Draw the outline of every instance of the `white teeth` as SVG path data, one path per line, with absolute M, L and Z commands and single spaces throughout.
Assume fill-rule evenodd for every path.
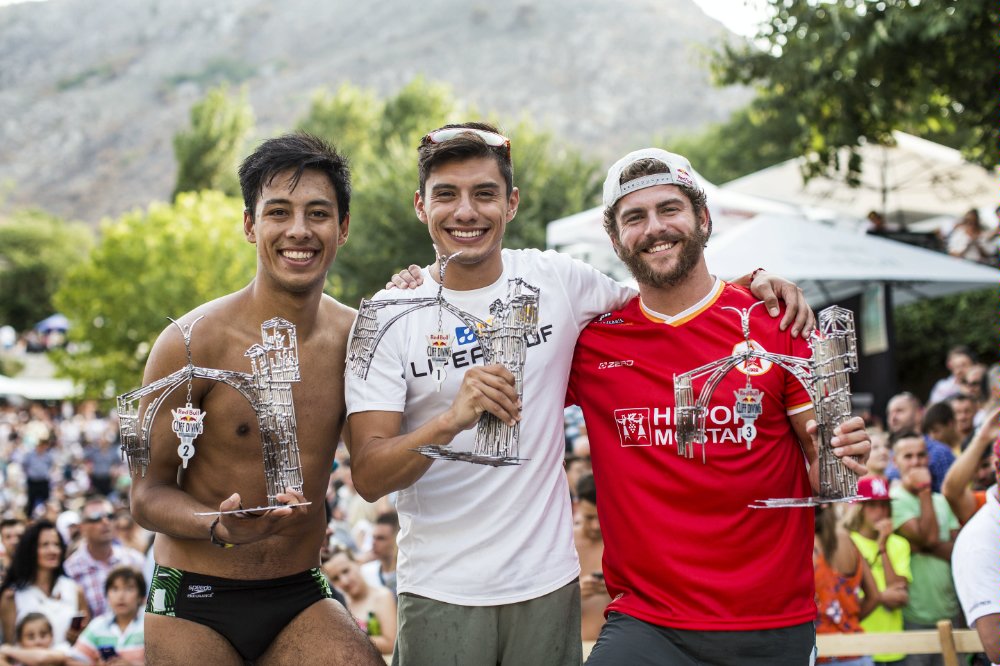
M 646 252 L 651 253 L 655 253 L 671 249 L 676 244 L 676 240 L 675 242 L 662 243 L 654 246 L 647 249 Z
M 297 260 L 303 260 L 311 258 L 316 253 L 313 251 L 302 251 L 286 250 L 282 252 L 282 255 L 290 259 Z
M 485 230 L 462 231 L 458 230 L 454 230 L 450 232 L 454 237 L 461 238 L 472 238 L 480 236 L 484 234 Z

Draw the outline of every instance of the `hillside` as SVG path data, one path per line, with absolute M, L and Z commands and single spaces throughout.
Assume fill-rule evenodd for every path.
M 451 85 L 457 97 L 475 108 L 512 120 L 529 118 L 601 159 L 648 142 L 652 135 L 690 130 L 723 118 L 749 98 L 745 90 L 711 88 L 703 54 L 730 34 L 688 0 L 479 0 L 388 0 L 376 3 L 330 0 L 53 0 L 0 7 L 0 180 L 0 192 L 7 206 L 36 205 L 64 217 L 93 221 L 169 196 L 175 176 L 171 139 L 187 122 L 189 108 L 212 86 L 224 80 L 248 85 L 260 136 L 288 129 L 306 110 L 314 90 L 349 82 L 390 95 L 418 74 Z

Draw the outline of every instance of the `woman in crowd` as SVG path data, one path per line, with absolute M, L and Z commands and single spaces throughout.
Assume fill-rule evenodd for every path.
M 30 612 L 43 612 L 52 624 L 54 645 L 74 642 L 89 617 L 89 612 L 82 588 L 75 582 L 64 574 L 63 566 L 66 550 L 65 545 L 54 524 L 43 520 L 30 525 L 25 531 L 16 549 L 12 563 L 0 587 L 0 615 L 5 641 L 10 643 L 15 635 L 15 624 Z M 82 616 L 75 622 L 75 616 Z
M 885 476 L 891 457 L 891 449 L 889 445 L 889 436 L 887 432 L 876 430 L 870 430 L 871 448 L 868 460 L 866 464 L 870 475 L 879 476 Z
M 348 549 L 338 546 L 331 557 L 322 568 L 334 585 L 347 596 L 347 608 L 360 627 L 367 632 L 374 645 L 384 654 L 392 654 L 397 630 L 396 616 L 397 612 L 395 597 L 388 588 L 368 585 L 361 574 L 359 566 Z
M 817 633 L 862 633 L 861 620 L 871 613 L 880 600 L 870 569 L 846 530 L 839 526 L 835 506 L 830 503 L 816 507 L 814 550 L 814 567 L 818 613 L 816 628 Z M 872 666 L 872 657 L 822 658 L 822 663 L 833 663 L 854 666 Z

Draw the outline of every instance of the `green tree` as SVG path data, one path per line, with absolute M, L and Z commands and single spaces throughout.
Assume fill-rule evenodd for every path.
M 0 221 L 0 324 L 8 324 L 19 330 L 25 330 L 54 312 L 53 295 L 71 268 L 84 260 L 94 240 L 92 232 L 83 224 L 67 222 L 38 210 L 23 210 L 14 213 L 7 221 Z
M 808 156 L 807 175 L 842 171 L 848 183 L 855 181 L 862 166 L 855 150 L 845 165 L 838 160 L 837 147 L 857 148 L 862 142 L 891 143 L 891 130 L 899 129 L 960 147 L 969 158 L 989 168 L 997 164 L 996 146 L 1000 135 L 995 116 L 997 90 L 1000 86 L 1000 69 L 983 65 L 994 61 L 998 46 L 998 4 L 984 0 L 844 0 L 840 2 L 809 0 L 768 0 L 771 19 L 761 26 L 756 42 L 725 46 L 713 64 L 718 81 L 723 84 L 746 84 L 759 86 L 758 107 L 793 120 L 797 130 L 791 146 L 795 153 Z
M 100 241 L 85 262 L 70 271 L 53 300 L 73 325 L 68 334 L 77 351 L 58 353 L 53 358 L 61 373 L 81 384 L 85 396 L 105 399 L 139 386 L 142 370 L 153 342 L 171 317 L 176 318 L 202 303 L 245 286 L 254 275 L 256 253 L 242 235 L 242 201 L 214 191 L 181 194 L 173 204 L 153 203 L 144 211 L 134 211 L 102 224 Z
M 735 112 L 726 122 L 711 125 L 697 135 L 682 135 L 655 141 L 653 145 L 663 145 L 672 151 L 686 156 L 698 172 L 712 183 L 721 184 L 798 156 L 792 147 L 797 127 L 788 118 L 756 103 L 752 103 L 746 107 Z
M 433 128 L 480 115 L 462 108 L 446 87 L 417 78 L 387 100 L 379 102 L 371 94 L 346 85 L 334 94 L 320 92 L 314 97 L 309 113 L 296 126 L 328 139 L 351 158 L 353 183 L 350 239 L 332 267 L 329 289 L 338 299 L 352 305 L 382 288 L 391 275 L 410 263 L 427 264 L 435 260 L 426 229 L 416 218 L 413 208 L 413 196 L 418 184 L 415 152 L 424 132 Z M 510 130 L 516 183 L 521 191 L 521 208 L 514 222 L 507 227 L 506 247 L 544 247 L 546 222 L 593 205 L 599 190 L 597 165 L 557 142 L 550 134 L 534 129 L 524 121 Z
M 947 349 L 958 344 L 968 345 L 982 362 L 989 364 L 1000 361 L 997 345 L 997 332 L 1000 327 L 1000 294 L 995 287 L 933 299 L 925 299 L 896 308 L 894 312 L 894 324 L 896 341 L 895 353 L 901 387 L 924 397 L 928 394 L 934 382 L 944 375 Z
M 243 152 L 246 139 L 254 124 L 254 115 L 244 88 L 236 99 L 230 97 L 228 87 L 223 85 L 208 92 L 204 99 L 193 106 L 190 113 L 191 128 L 176 134 L 173 141 L 175 156 L 178 166 L 177 179 L 173 194 L 175 200 L 180 193 L 210 189 L 218 190 L 233 196 L 239 196 L 240 190 L 236 173 L 239 157 Z

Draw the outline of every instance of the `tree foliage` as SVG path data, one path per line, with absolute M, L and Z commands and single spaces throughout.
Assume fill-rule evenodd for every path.
M 84 224 L 71 223 L 37 210 L 23 210 L 14 213 L 9 220 L 0 221 L 0 325 L 9 324 L 17 330 L 26 330 L 55 311 L 53 295 L 69 269 L 84 260 L 93 242 L 93 234 Z
M 392 274 L 411 263 L 426 264 L 435 260 L 426 229 L 416 218 L 413 208 L 413 196 L 418 184 L 416 148 L 425 132 L 450 122 L 458 122 L 482 116 L 461 106 L 446 87 L 417 78 L 384 102 L 370 93 L 351 86 L 342 86 L 336 93 L 322 92 L 315 96 L 310 110 L 297 127 L 328 139 L 351 158 L 353 185 L 350 238 L 331 269 L 330 290 L 338 299 L 352 305 L 382 288 Z M 515 221 L 508 227 L 504 242 L 506 247 L 544 247 L 546 222 L 593 205 L 598 191 L 597 166 L 566 146 L 560 146 L 551 135 L 522 121 L 509 129 L 516 184 L 521 190 L 521 206 Z
M 813 0 L 769 0 L 771 19 L 762 25 L 755 43 L 725 46 L 713 64 L 719 83 L 758 85 L 760 92 L 756 106 L 774 118 L 790 119 L 797 128 L 791 146 L 794 153 L 808 156 L 807 175 L 843 171 L 848 182 L 855 180 L 862 166 L 854 150 L 846 165 L 838 162 L 837 147 L 857 148 L 862 142 L 891 143 L 891 130 L 898 129 L 961 148 L 969 158 L 989 168 L 997 164 L 996 92 L 1000 86 L 1000 70 L 992 66 L 998 49 L 998 4 L 984 0 L 849 0 L 836 2 Z
M 224 85 L 209 91 L 203 99 L 192 107 L 190 114 L 190 128 L 175 135 L 173 140 L 175 156 L 178 166 L 177 179 L 173 195 L 174 200 L 182 192 L 206 190 L 218 190 L 233 196 L 239 196 L 240 190 L 236 172 L 246 139 L 254 124 L 254 114 L 247 100 L 246 91 L 242 90 L 237 98 L 230 97 L 228 87 Z
M 901 387 L 920 395 L 926 396 L 935 380 L 944 376 L 947 350 L 953 346 L 963 344 L 969 346 L 980 360 L 988 364 L 998 362 L 997 332 L 1000 328 L 1000 294 L 995 287 L 941 298 L 921 300 L 896 308 L 894 322 L 896 341 L 895 352 Z
M 134 211 L 102 225 L 100 242 L 85 261 L 70 271 L 54 298 L 57 305 L 73 324 L 68 337 L 77 351 L 56 354 L 54 359 L 61 372 L 82 386 L 87 397 L 107 398 L 139 386 L 142 372 L 151 345 L 170 317 L 176 318 L 200 304 L 245 286 L 253 276 L 257 255 L 242 234 L 242 201 L 213 191 L 180 194 L 173 204 L 153 203 L 144 211 Z
M 666 146 L 669 150 L 686 156 L 697 171 L 711 183 L 721 184 L 798 156 L 792 147 L 797 127 L 785 117 L 755 103 L 735 112 L 727 122 L 710 125 L 702 133 L 655 140 L 653 145 Z

